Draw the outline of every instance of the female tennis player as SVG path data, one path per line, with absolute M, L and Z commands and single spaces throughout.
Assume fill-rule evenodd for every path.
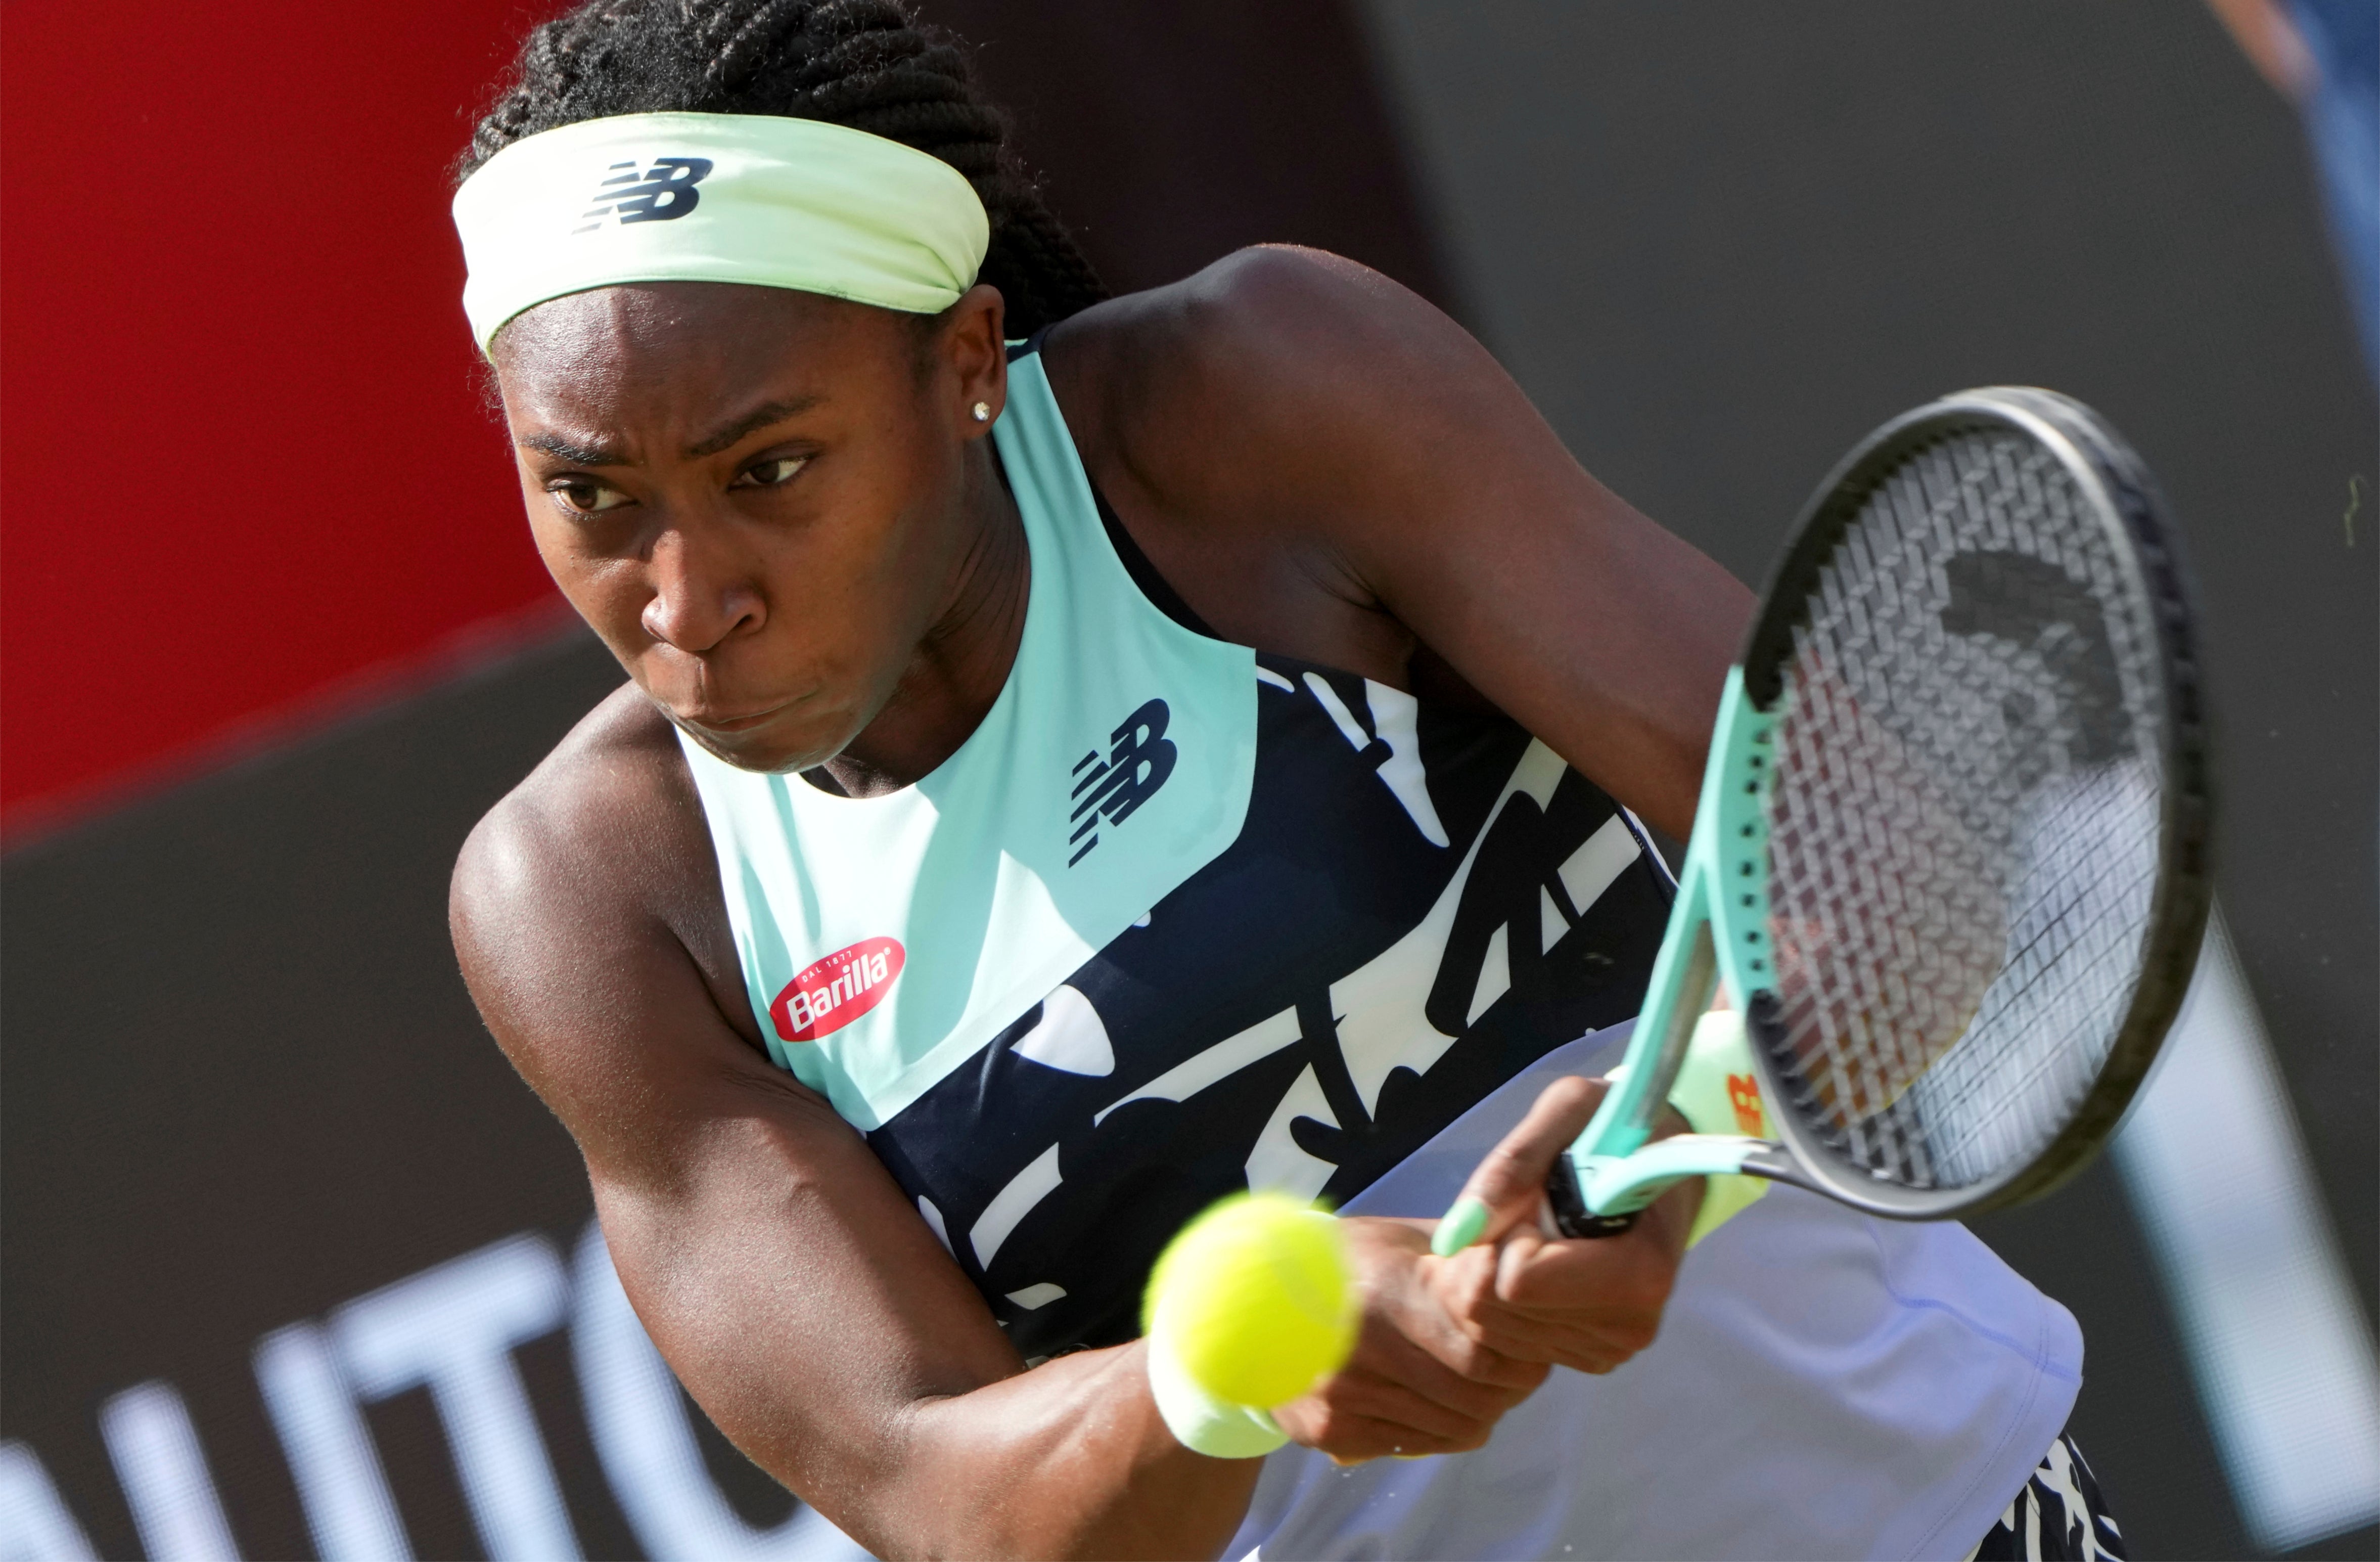
M 472 836 L 455 873 L 452 922 L 467 978 L 496 1038 L 578 1141 L 626 1292 L 677 1373 L 739 1447 L 879 1556 L 2056 1556 L 2116 1541 L 2060 1432 L 2080 1376 L 2074 1323 L 1955 1226 L 1888 1226 L 1790 1189 L 1770 1193 L 1684 1258 L 1705 1190 L 1682 1185 L 1621 1239 L 1548 1240 L 1536 1218 L 1550 1158 L 1584 1126 L 1661 937 L 1669 884 L 1638 822 L 1685 834 L 1718 691 L 1753 600 L 1740 584 L 1585 474 L 1486 352 L 1427 303 L 1358 265 L 1308 250 L 1249 250 L 1174 286 L 1111 300 L 1021 172 L 960 53 L 888 0 L 600 0 L 532 33 L 512 86 L 477 129 L 456 199 L 470 322 L 495 371 L 533 533 L 554 579 L 630 676 Z M 1199 1208 L 1248 1186 L 1344 1208 L 1366 1309 L 1354 1361 L 1268 1427 L 1190 1391 L 1137 1338 L 1136 1304 L 1154 1255 Z M 1490 1206 L 1489 1240 L 1439 1260 L 1426 1218 L 1464 1190 Z

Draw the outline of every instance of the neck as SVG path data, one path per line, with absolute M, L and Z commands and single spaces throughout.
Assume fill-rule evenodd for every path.
M 990 439 L 967 447 L 965 496 L 969 538 L 962 553 L 947 605 L 921 642 L 881 712 L 842 753 L 820 767 L 834 788 L 853 797 L 876 797 L 913 784 L 946 761 L 975 732 L 1006 684 L 1021 641 L 1030 592 L 1031 555 L 1014 500 L 997 474 Z

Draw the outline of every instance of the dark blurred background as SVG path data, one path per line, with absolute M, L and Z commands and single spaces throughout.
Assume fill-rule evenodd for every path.
M 0 11 L 0 1556 L 803 1556 L 835 1545 L 677 1396 L 615 1301 L 573 1149 L 480 1031 L 444 940 L 444 876 L 465 832 L 621 675 L 554 599 L 522 528 L 505 452 L 476 390 L 443 174 L 537 8 L 439 0 L 379 12 L 261 0 L 202 6 L 13 0 Z M 1980 1223 L 1984 1236 L 2082 1318 L 2090 1351 L 2076 1425 L 2140 1556 L 2374 1556 L 2380 1428 L 2370 1339 L 2380 1251 L 2380 428 L 2296 116 L 2198 5 L 2105 0 L 1724 3 L 924 0 L 927 15 L 973 40 L 1057 206 L 1118 291 L 1174 280 L 1243 243 L 1292 240 L 1352 254 L 1449 308 L 1498 353 L 1590 470 L 1755 584 L 1803 496 L 1846 445 L 1894 410 L 1970 384 L 2041 383 L 2098 406 L 2161 474 L 2191 545 L 2223 746 L 2220 896 L 2235 955 L 2114 1156 L 2051 1202 Z M 2249 1295 L 2213 1220 L 2243 1215 L 2273 1243 L 2281 1290 Z

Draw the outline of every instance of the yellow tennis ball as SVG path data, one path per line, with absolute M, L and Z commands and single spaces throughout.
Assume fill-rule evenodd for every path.
M 1227 1197 L 1196 1218 L 1172 1239 L 1153 1268 L 1142 1312 L 1145 1333 L 1160 1338 L 1196 1384 L 1227 1403 L 1268 1409 L 1297 1398 L 1342 1364 L 1354 1348 L 1360 1313 L 1342 1234 L 1334 1216 L 1281 1193 Z

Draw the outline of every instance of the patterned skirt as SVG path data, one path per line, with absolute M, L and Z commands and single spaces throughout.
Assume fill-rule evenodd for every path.
M 2126 1558 L 2125 1544 L 2086 1462 L 2070 1436 L 2061 1434 L 1992 1530 L 1967 1556 L 1967 1562 L 2066 1562 L 2070 1559 Z

